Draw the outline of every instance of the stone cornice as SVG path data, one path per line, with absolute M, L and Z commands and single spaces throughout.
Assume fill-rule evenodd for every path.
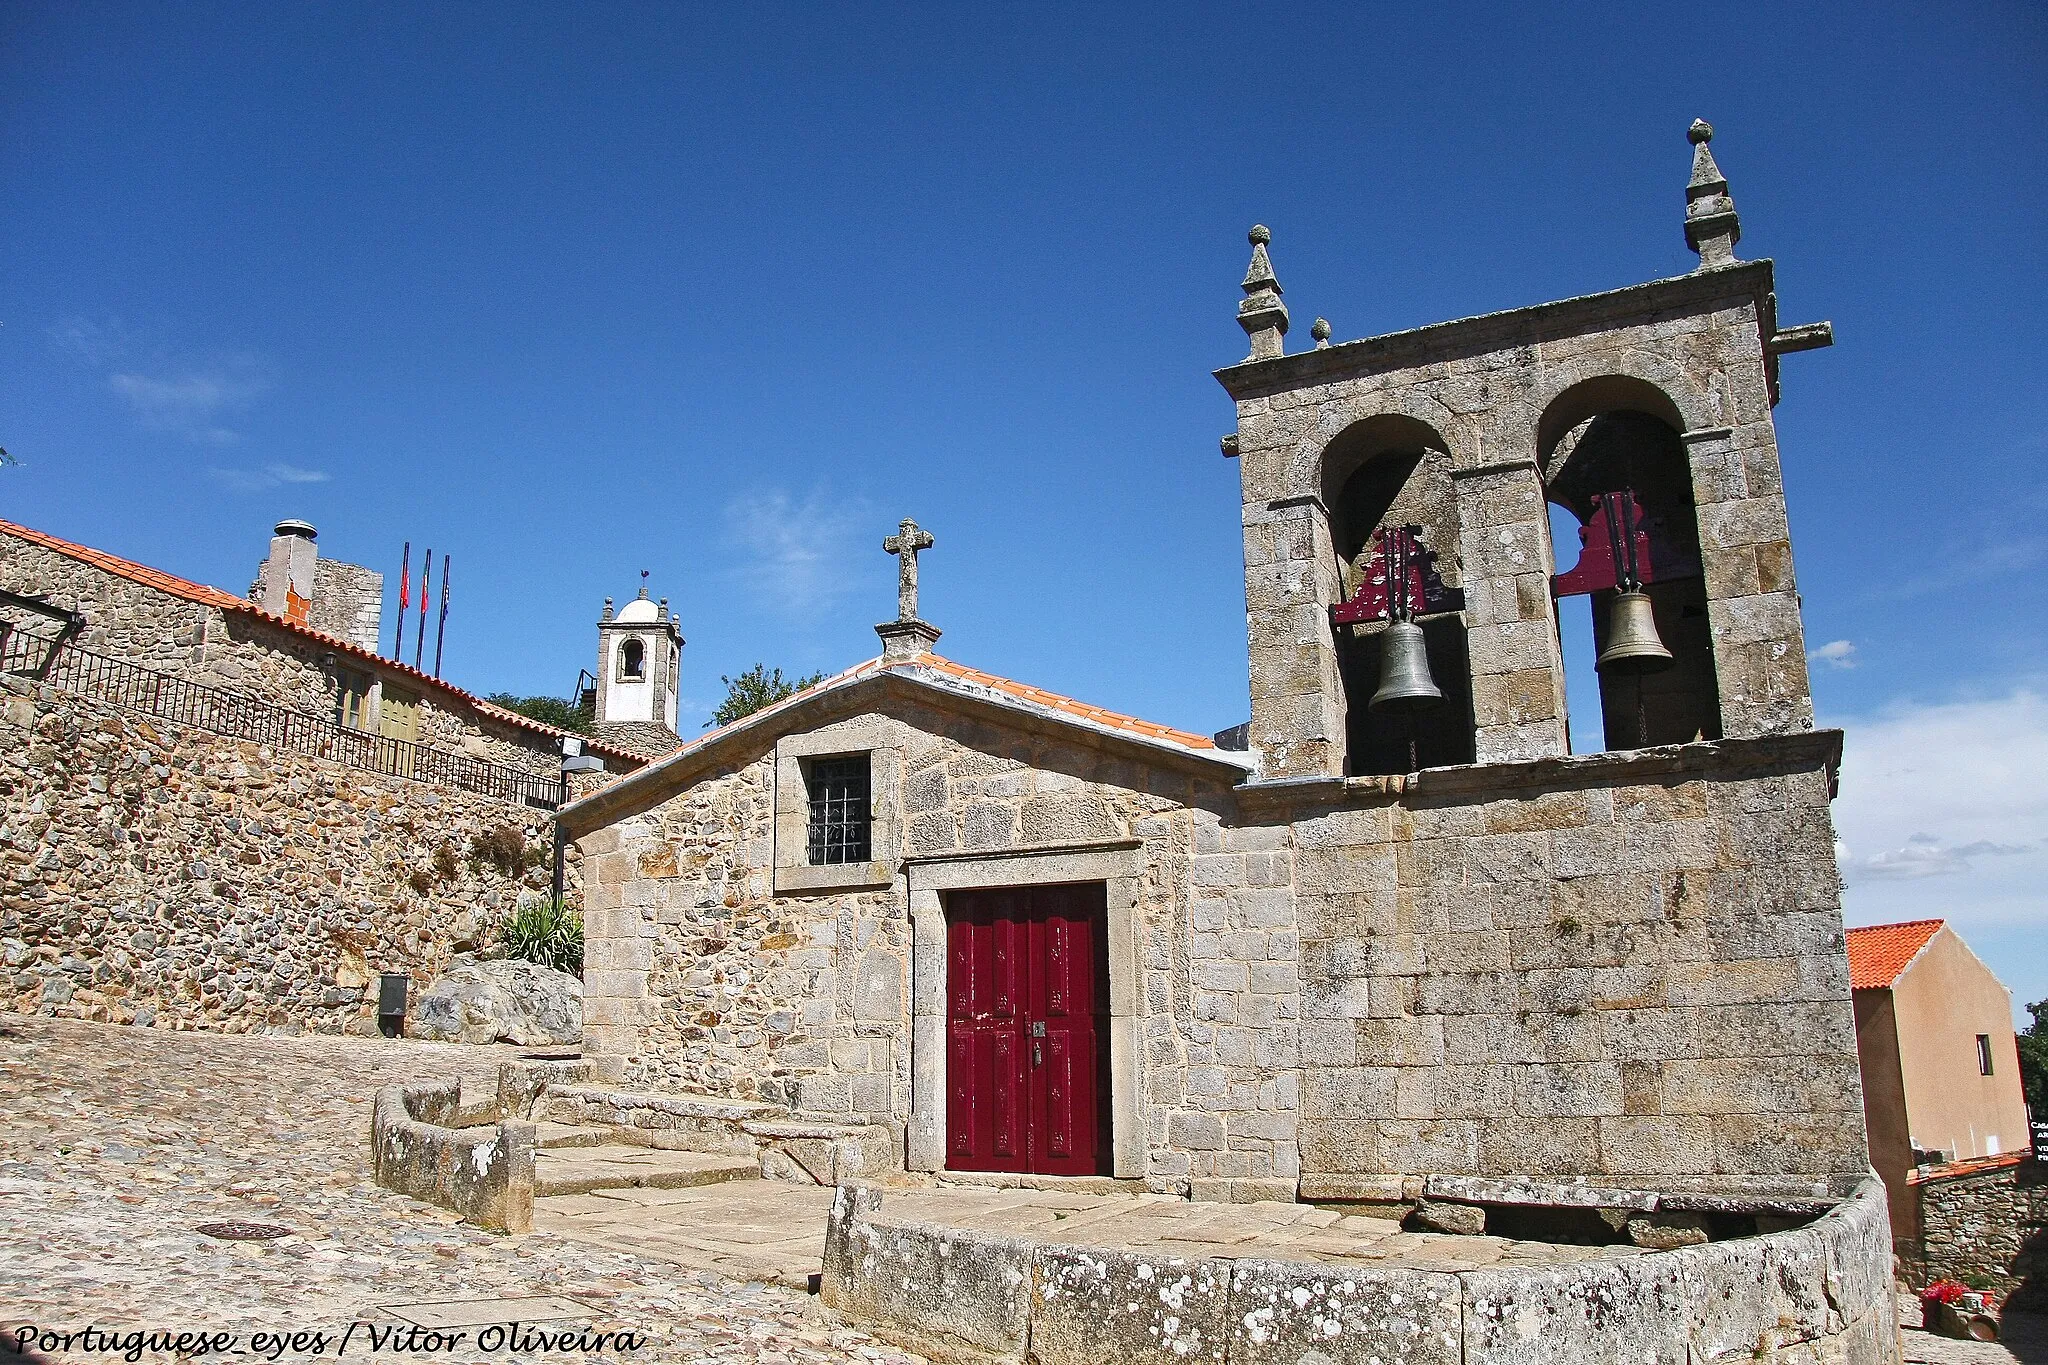
M 1694 313 L 1731 300 L 1753 301 L 1758 309 L 1760 334 L 1767 341 L 1775 332 L 1772 261 L 1763 259 L 1573 298 L 1455 320 L 1258 361 L 1248 361 L 1213 372 L 1234 400 L 1262 396 L 1331 380 L 1380 373 L 1615 328 L 1660 315 Z
M 1501 763 L 1453 766 L 1403 775 L 1346 778 L 1316 777 L 1239 784 L 1234 793 L 1246 814 L 1280 814 L 1309 807 L 1382 804 L 1401 799 L 1491 800 L 1512 798 L 1540 789 L 1624 785 L 1667 777 L 1736 778 L 1777 770 L 1825 768 L 1832 779 L 1839 766 L 1844 735 L 1838 730 L 1829 729 Z

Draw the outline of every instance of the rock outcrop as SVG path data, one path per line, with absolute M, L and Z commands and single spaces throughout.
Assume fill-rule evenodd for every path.
M 582 1035 L 582 982 L 566 973 L 521 959 L 458 962 L 441 975 L 409 1009 L 406 1033 L 416 1038 L 482 1044 L 504 1041 L 529 1046 L 580 1042 Z

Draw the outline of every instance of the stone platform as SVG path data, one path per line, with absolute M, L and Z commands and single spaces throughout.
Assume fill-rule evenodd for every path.
M 819 1294 L 846 1319 L 940 1353 L 962 1349 L 1042 1365 L 1306 1365 L 1680 1365 L 1738 1359 L 1785 1365 L 1896 1365 L 1900 1359 L 1882 1189 L 1873 1178 L 1811 1225 L 1663 1251 L 1404 1232 L 1394 1222 L 1290 1205 L 1207 1206 L 1139 1197 L 1058 1197 L 1035 1191 L 837 1189 L 828 1226 Z
M 1032 1189 L 946 1186 L 888 1191 L 889 1217 L 997 1236 L 1023 1236 L 1071 1245 L 1203 1257 L 1257 1256 L 1450 1271 L 1487 1267 L 1560 1265 L 1643 1254 L 1632 1246 L 1570 1246 L 1492 1237 L 1404 1232 L 1393 1220 L 1342 1214 L 1302 1204 L 1205 1205 L 1167 1196 Z M 580 1241 L 743 1278 L 803 1287 L 821 1272 L 832 1190 L 777 1181 L 743 1180 L 681 1188 L 613 1188 L 550 1196 L 535 1201 L 534 1228 Z

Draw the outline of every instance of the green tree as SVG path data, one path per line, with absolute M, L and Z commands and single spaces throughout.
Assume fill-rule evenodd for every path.
M 771 671 L 765 664 L 758 663 L 736 678 L 720 676 L 727 689 L 727 695 L 706 723 L 706 728 L 728 725 L 822 681 L 824 676 L 822 672 L 793 680 L 785 679 L 779 667 Z
M 2017 1036 L 2020 1069 L 2026 1101 L 2036 1122 L 2048 1122 L 2048 998 L 2026 1006 L 2034 1022 Z
M 488 695 L 485 700 L 492 704 L 517 713 L 537 722 L 579 734 L 589 734 L 595 717 L 593 712 L 575 703 L 551 696 L 518 697 L 510 693 L 501 692 Z

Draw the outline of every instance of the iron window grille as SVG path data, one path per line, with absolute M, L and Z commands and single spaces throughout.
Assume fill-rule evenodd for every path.
M 818 760 L 806 765 L 806 784 L 809 809 L 807 859 L 812 866 L 869 862 L 871 850 L 870 760 L 864 755 Z

